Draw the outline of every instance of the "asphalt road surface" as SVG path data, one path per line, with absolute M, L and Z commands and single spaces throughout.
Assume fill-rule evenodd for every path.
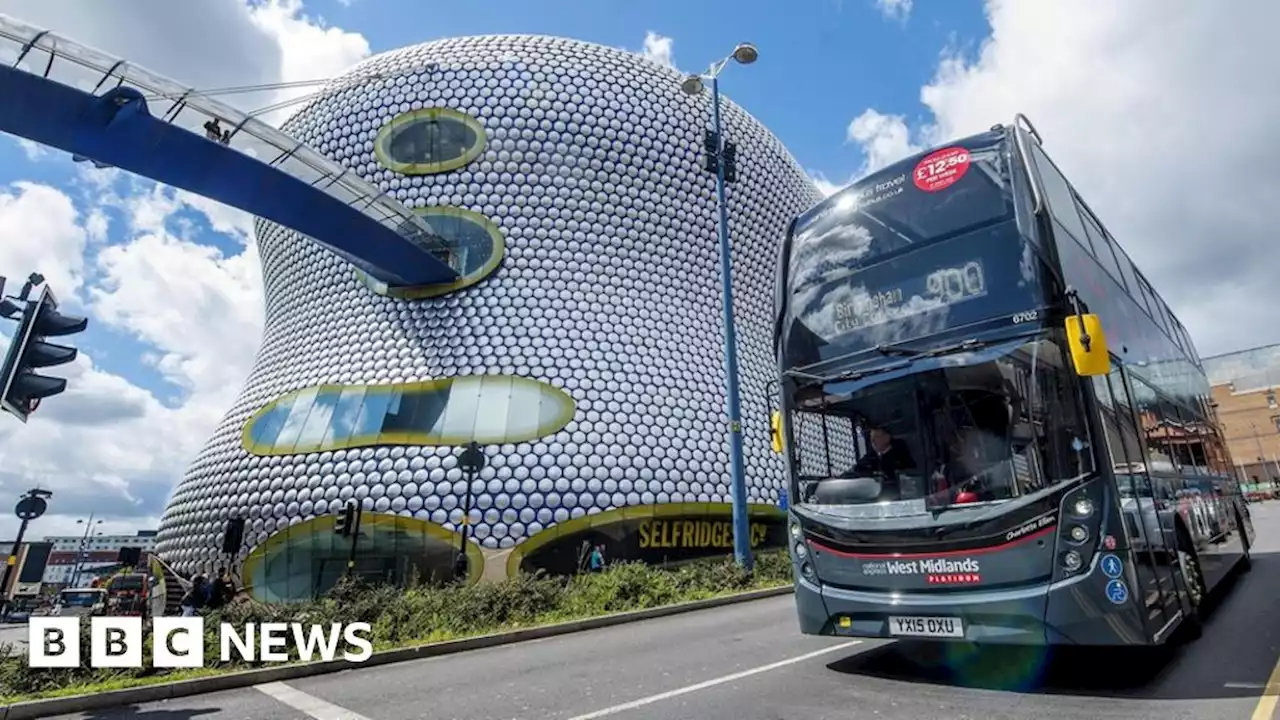
M 17 645 L 25 645 L 28 635 L 28 627 L 26 623 L 0 623 L 0 646 L 7 643 Z
M 318 720 L 481 719 L 634 720 L 806 720 L 862 718 L 913 720 L 935 717 L 958 720 L 1050 719 L 1125 720 L 1189 718 L 1248 720 L 1280 720 L 1275 706 L 1280 680 L 1280 502 L 1252 506 L 1259 533 L 1251 573 L 1239 577 L 1215 609 L 1199 642 L 1168 653 L 991 650 L 958 658 L 958 671 L 946 677 L 912 662 L 916 649 L 906 643 L 809 637 L 798 634 L 793 601 L 789 596 L 464 654 L 365 669 L 69 717 L 99 720 Z

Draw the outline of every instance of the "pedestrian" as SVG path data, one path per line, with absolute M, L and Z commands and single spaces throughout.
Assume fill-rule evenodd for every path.
M 208 590 L 205 576 L 201 573 L 193 577 L 191 586 L 181 601 L 182 616 L 187 617 L 193 616 L 206 605 Z
M 203 127 L 206 131 L 206 137 L 210 140 L 221 143 L 223 135 L 223 130 L 218 119 L 216 117 L 205 123 Z
M 232 588 L 226 567 L 219 567 L 213 581 L 209 595 L 208 606 L 212 609 L 217 609 L 229 603 L 231 599 Z
M 602 545 L 597 544 L 592 548 L 589 561 L 590 572 L 601 572 L 604 567 L 604 557 Z

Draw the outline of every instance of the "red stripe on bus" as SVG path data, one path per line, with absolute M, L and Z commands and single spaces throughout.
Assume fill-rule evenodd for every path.
M 1057 528 L 1056 524 L 1033 533 L 998 545 L 988 546 L 965 550 L 954 550 L 931 552 L 901 553 L 853 553 L 836 549 L 813 540 L 808 540 L 809 543 L 823 550 L 839 556 L 857 559 L 902 559 L 981 555 L 1001 550 L 1027 542 L 1050 533 Z

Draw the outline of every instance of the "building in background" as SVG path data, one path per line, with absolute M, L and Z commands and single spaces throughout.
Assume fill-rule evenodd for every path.
M 44 587 L 42 577 L 52 553 L 52 542 L 23 542 L 14 553 L 14 541 L 0 542 L 0 558 L 6 559 L 11 555 L 16 557 L 15 571 L 10 573 L 7 584 L 0 588 L 0 606 L 6 601 L 14 601 L 21 607 L 25 607 L 39 597 Z M 0 578 L 4 569 L 0 566 Z
M 1280 483 L 1280 352 L 1280 345 L 1270 345 L 1204 358 L 1203 363 L 1212 385 L 1212 395 L 1230 452 L 1243 483 Z
M 53 547 L 43 574 L 43 582 L 48 585 L 63 587 L 73 584 L 80 586 L 88 585 L 93 578 L 113 572 L 122 566 L 122 549 L 125 553 L 124 560 L 131 560 L 129 548 L 140 557 L 135 566 L 144 567 L 157 542 L 157 530 L 140 530 L 133 534 L 108 534 L 61 536 L 48 536 L 43 539 Z
M 421 213 L 458 251 L 446 256 L 461 278 L 445 286 L 389 288 L 359 275 L 349 263 L 298 234 L 262 221 L 256 226 L 265 284 L 266 320 L 261 350 L 244 390 L 175 490 L 161 523 L 156 551 L 180 572 L 209 571 L 224 561 L 224 534 L 232 517 L 245 520 L 244 532 L 227 546 L 243 561 L 243 582 L 267 601 L 311 597 L 344 573 L 350 541 L 334 533 L 335 515 L 352 498 L 364 507 L 356 572 L 386 579 L 448 575 L 460 547 L 467 546 L 470 578 L 500 577 L 524 568 L 573 572 L 592 546 L 604 545 L 608 557 L 669 562 L 731 550 L 730 495 L 715 179 L 705 168 L 704 130 L 710 125 L 710 98 L 681 93 L 682 73 L 622 50 L 562 38 L 511 35 L 444 39 L 371 57 L 282 128 Z M 791 219 L 822 197 L 779 140 L 740 107 L 722 104 L 726 138 L 737 146 L 737 179 L 728 189 L 742 390 L 745 467 L 755 545 L 781 543 L 782 459 L 770 452 L 768 386 L 776 376 L 772 339 L 776 251 Z M 469 485 L 457 463 L 458 447 L 472 438 L 484 444 L 487 465 Z M 457 533 L 469 504 L 470 543 Z

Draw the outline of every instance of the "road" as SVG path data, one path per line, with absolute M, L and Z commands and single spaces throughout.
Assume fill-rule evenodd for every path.
M 65 718 L 157 720 L 383 720 L 433 719 L 682 720 L 813 720 L 856 717 L 907 720 L 931 717 L 993 720 L 1045 718 L 1081 720 L 1203 718 L 1207 720 L 1280 720 L 1274 706 L 1280 682 L 1280 502 L 1252 506 L 1260 535 L 1254 551 L 1252 572 L 1240 578 L 1211 616 L 1202 639 L 1167 656 L 1120 652 L 1031 652 L 989 651 L 961 658 L 959 676 L 942 678 L 911 663 L 914 647 L 899 643 L 799 636 L 792 602 L 789 596 L 453 656 L 364 669 Z M 1268 680 L 1277 683 L 1260 704 Z
M 0 646 L 7 643 L 17 645 L 25 645 L 27 640 L 28 628 L 25 623 L 0 623 Z

